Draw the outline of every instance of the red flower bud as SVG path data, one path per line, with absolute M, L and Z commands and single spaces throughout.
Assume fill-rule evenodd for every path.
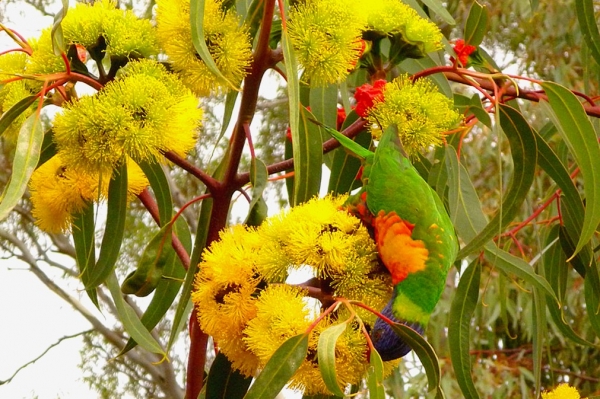
M 454 48 L 453 46 L 454 51 L 458 57 L 458 59 L 463 66 L 466 66 L 468 63 L 468 59 L 469 55 L 473 53 L 476 49 L 476 47 L 471 45 L 465 44 L 465 41 L 462 39 L 458 39 L 455 43 Z M 454 57 L 450 57 L 451 60 L 454 64 L 455 60 Z
M 355 92 L 356 108 L 355 107 L 356 112 L 360 117 L 365 118 L 369 109 L 373 107 L 375 101 L 383 101 L 383 89 L 386 83 L 386 81 L 382 79 L 375 81 L 373 85 L 365 84 L 356 88 Z

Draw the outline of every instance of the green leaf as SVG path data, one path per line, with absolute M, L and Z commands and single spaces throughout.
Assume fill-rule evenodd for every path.
M 541 275 L 536 274 L 532 266 L 520 258 L 500 249 L 494 243 L 488 243 L 485 248 L 484 254 L 486 259 L 497 268 L 508 274 L 513 274 L 537 288 L 552 298 L 552 299 L 558 305 L 558 300 L 552 288 L 547 281 Z
M 541 275 L 545 277 L 556 294 L 558 299 L 559 303 L 563 303 L 568 278 L 569 266 L 566 260 L 566 255 L 558 241 L 560 226 L 555 224 L 548 233 L 545 243 L 546 248 L 541 258 L 542 266 L 539 270 Z M 551 301 L 547 305 L 552 320 L 558 329 L 564 336 L 581 345 L 588 346 L 595 346 L 576 334 L 569 323 L 565 321 L 561 308 Z
M 134 310 L 124 299 L 119 288 L 119 283 L 114 272 L 109 275 L 106 281 L 106 284 L 114 301 L 118 317 L 127 333 L 142 347 L 150 352 L 159 354 L 166 358 L 167 358 L 167 354 L 165 352 L 142 323 Z
M 477 1 L 474 1 L 471 6 L 464 30 L 464 37 L 465 43 L 475 46 L 479 46 L 488 30 L 489 17 L 487 7 L 478 3 Z
M 383 385 L 384 375 L 383 361 L 377 351 L 373 350 L 370 353 L 370 362 L 369 367 L 367 371 L 367 387 L 369 391 L 369 399 L 385 399 L 385 389 Z
M 360 168 L 361 164 L 360 160 L 355 156 L 349 153 L 343 148 L 339 148 L 334 151 L 334 155 L 332 164 L 328 189 L 329 193 L 339 194 L 348 193 L 357 182 L 356 177 Z M 371 134 L 364 129 L 353 140 L 365 149 L 369 149 L 372 139 Z M 358 116 L 353 110 L 347 117 L 342 128 L 346 127 L 358 119 Z
M 276 397 L 303 362 L 308 352 L 308 334 L 300 334 L 285 341 L 275 352 L 244 397 L 246 399 L 272 399 Z
M 95 237 L 94 214 L 94 205 L 91 203 L 80 212 L 74 215 L 72 225 L 72 233 L 76 255 L 76 261 L 81 274 L 88 268 L 90 264 L 94 264 L 95 260 Z M 90 289 L 86 292 L 97 308 L 99 308 L 96 289 Z
M 55 15 L 54 19 L 54 23 L 51 32 L 51 36 L 53 51 L 55 55 L 60 56 L 64 52 L 66 48 L 64 40 L 63 32 L 61 24 L 62 20 L 66 17 L 69 6 L 69 0 L 62 0 L 62 9 Z
M 446 23 L 450 25 L 456 25 L 456 22 L 451 15 L 447 10 L 444 5 L 444 3 L 440 0 L 423 0 L 423 4 L 425 5 L 442 19 Z
M 205 0 L 190 0 L 190 21 L 192 37 L 192 42 L 197 53 L 209 70 L 212 73 L 219 79 L 227 83 L 233 90 L 237 90 L 237 87 L 221 73 L 213 59 L 206 44 L 204 33 L 204 18 Z
M 292 135 L 294 162 L 294 204 L 298 205 L 308 200 L 318 194 L 320 189 L 322 166 L 323 161 L 321 128 L 310 120 L 314 120 L 314 115 L 302 107 L 300 114 L 300 122 L 297 131 L 292 130 Z
M 36 169 L 38 168 L 50 159 L 57 153 L 57 149 L 53 139 L 52 130 L 47 130 L 44 137 L 41 148 L 39 160 Z
M 169 183 L 163 170 L 160 164 L 153 162 L 149 162 L 143 161 L 138 164 L 148 179 L 149 182 L 154 194 L 159 210 L 160 226 L 163 226 L 170 221 L 172 217 L 173 207 Z
M 186 272 L 175 252 L 171 251 L 163 272 L 163 278 L 159 283 L 155 291 L 151 301 L 141 318 L 142 323 L 149 331 L 153 329 L 163 317 L 169 309 L 174 301 L 181 287 Z M 183 218 L 178 218 L 175 223 L 176 234 L 185 249 L 189 252 L 191 251 L 191 236 L 188 225 Z M 132 339 L 130 339 L 120 354 L 124 354 L 133 348 L 138 344 Z
M 24 98 L 17 102 L 10 108 L 0 116 L 0 137 L 8 127 L 14 122 L 16 118 L 29 108 L 36 100 L 37 96 L 33 95 Z
M 146 247 L 138 263 L 136 270 L 129 274 L 122 283 L 121 290 L 124 294 L 133 294 L 140 297 L 147 296 L 155 290 L 162 278 L 163 271 L 174 251 L 171 245 L 172 241 L 172 224 L 167 224 L 152 238 Z
M 227 357 L 220 351 L 216 356 L 213 362 L 207 377 L 205 399 L 242 399 L 246 393 L 249 386 L 252 381 L 252 377 L 245 377 L 238 371 L 232 368 L 231 363 Z
M 341 334 L 343 334 L 348 326 L 348 321 L 346 321 L 329 327 L 320 334 L 318 344 L 317 352 L 319 369 L 324 382 L 327 389 L 335 395 L 344 397 L 344 393 L 340 387 L 337 380 L 335 352 L 336 344 L 337 340 Z
M 547 95 L 551 109 L 550 116 L 557 127 L 561 136 L 566 143 L 574 157 L 581 171 L 586 195 L 586 207 L 583 225 L 573 256 L 579 252 L 590 240 L 600 223 L 600 165 L 598 161 L 600 157 L 600 146 L 598 142 L 596 133 L 583 108 L 575 95 L 565 88 L 555 83 L 547 82 L 541 84 Z
M 102 284 L 109 274 L 113 271 L 118 258 L 125 230 L 125 221 L 127 213 L 127 194 L 128 183 L 126 162 L 123 161 L 118 170 L 113 171 L 109 185 L 106 225 L 97 262 L 90 264 L 83 272 L 81 277 L 86 289 L 93 289 Z
M 431 346 L 421 335 L 406 325 L 398 323 L 394 323 L 391 327 L 398 336 L 411 347 L 411 348 L 418 356 L 426 372 L 429 388 L 429 392 L 435 391 L 436 395 L 436 398 L 445 398 L 440 386 L 440 379 L 441 373 L 438 359 L 433 348 Z
M 545 307 L 546 309 L 545 297 L 537 287 L 533 287 L 532 330 L 533 328 L 532 341 L 532 349 L 533 367 L 535 391 L 535 397 L 539 397 L 541 393 L 542 366 L 544 343 L 544 338 L 546 335 L 546 316 Z
M 600 66 L 600 35 L 597 24 L 594 4 L 594 0 L 575 0 L 576 12 L 581 32 L 593 58 Z
M 337 84 L 331 84 L 324 87 L 315 87 L 310 89 L 309 99 L 310 109 L 316 120 L 327 126 L 337 127 L 337 108 L 338 88 Z M 331 167 L 333 160 L 333 155 L 331 153 L 323 155 L 323 159 L 328 167 Z M 330 138 L 323 129 L 321 129 L 322 141 L 323 142 Z
M 470 325 L 479 297 L 479 290 L 481 270 L 481 265 L 478 257 L 469 266 L 463 273 L 460 279 L 455 296 L 452 302 L 449 316 L 448 335 L 451 362 L 454 369 L 457 381 L 465 397 L 470 398 L 480 398 L 474 385 L 471 372 L 472 368 L 470 354 Z
M 595 261 L 592 258 L 592 263 L 588 269 L 588 271 L 584 280 L 584 294 L 588 317 L 591 325 L 596 335 L 600 337 L 600 279 Z
M 402 61 L 399 65 L 400 68 L 412 75 L 422 71 L 426 69 L 435 67 L 439 65 L 429 54 L 422 58 L 409 58 Z M 449 82 L 443 74 L 434 74 L 427 77 L 439 88 L 441 92 L 449 98 L 452 98 L 453 92 Z
M 26 119 L 20 130 L 17 141 L 13 163 L 12 173 L 9 183 L 0 197 L 0 221 L 6 218 L 8 215 L 21 199 L 27 188 L 28 182 L 38 163 L 40 155 L 44 134 L 38 113 L 34 113 Z
M 268 180 L 268 173 L 266 165 L 259 158 L 252 158 L 251 162 L 250 177 L 250 181 L 252 185 L 252 198 L 249 207 L 249 213 L 244 223 L 247 224 L 251 218 L 251 216 L 257 212 L 263 205 L 266 206 L 265 201 L 260 201 Z
M 500 118 L 500 124 L 510 143 L 513 162 L 513 175 L 499 211 L 483 230 L 479 231 L 476 237 L 468 242 L 466 246 L 462 248 L 458 255 L 459 260 L 467 255 L 480 249 L 487 242 L 500 232 L 520 213 L 521 207 L 526 198 L 535 177 L 535 166 L 537 162 L 537 156 L 536 137 L 532 129 L 520 113 L 511 107 L 504 105 L 500 105 L 498 110 Z

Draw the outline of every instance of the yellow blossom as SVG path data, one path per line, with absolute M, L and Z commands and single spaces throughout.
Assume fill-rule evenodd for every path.
M 145 188 L 149 186 L 149 182 L 142 170 L 137 163 L 128 157 L 127 160 L 128 191 L 128 198 L 130 201 L 137 195 L 142 192 Z
M 32 54 L 28 61 L 26 69 L 27 74 L 48 74 L 61 71 L 65 71 L 66 67 L 62 58 L 54 54 L 51 36 L 51 28 L 45 28 L 38 39 L 30 40 L 30 44 L 33 50 Z
M 290 11 L 289 32 L 290 38 L 295 49 L 298 60 L 304 69 L 305 77 L 313 86 L 321 86 L 338 82 L 344 79 L 355 66 L 361 54 L 361 30 L 364 26 L 363 20 L 353 7 L 345 0 L 308 0 L 299 4 Z
M 70 9 L 62 23 L 65 40 L 69 43 L 82 45 L 90 50 L 97 47 L 111 56 L 126 57 L 132 54 L 145 56 L 154 55 L 157 51 L 157 47 L 154 29 L 149 20 L 137 18 L 131 10 L 119 10 L 114 0 L 100 0 L 91 4 L 78 3 L 74 8 Z
M 436 24 L 419 16 L 414 9 L 398 0 L 379 0 L 372 2 L 359 2 L 355 5 L 365 17 L 367 21 L 367 30 L 378 32 L 390 35 L 401 35 L 401 39 L 405 42 L 416 47 L 420 50 L 422 56 L 429 52 L 442 49 L 442 40 L 443 36 L 439 28 Z
M 572 387 L 565 383 L 559 385 L 553 390 L 549 392 L 542 392 L 542 399 L 580 399 L 580 395 L 576 388 Z
M 444 132 L 456 125 L 461 119 L 460 115 L 454 110 L 452 100 L 443 95 L 429 79 L 419 79 L 413 83 L 408 75 L 402 75 L 386 84 L 383 93 L 383 100 L 376 101 L 373 107 L 369 109 L 367 118 L 371 125 L 371 130 L 376 138 L 380 136 L 382 130 L 393 124 L 397 125 L 399 137 L 407 154 L 414 155 L 420 150 L 432 146 L 440 146 L 444 141 Z
M 184 156 L 195 144 L 202 113 L 193 94 L 163 67 L 153 61 L 147 61 L 131 62 L 117 79 L 109 83 L 97 95 L 83 97 L 77 102 L 66 106 L 64 112 L 56 116 L 54 122 L 55 140 L 60 150 L 68 154 L 67 161 L 71 164 L 89 171 L 111 170 L 126 154 L 137 162 L 144 161 L 157 161 L 161 152 L 172 151 Z
M 87 205 L 98 197 L 98 177 L 75 170 L 66 166 L 61 156 L 55 155 L 32 174 L 29 186 L 31 192 L 32 212 L 37 224 L 42 230 L 52 233 L 59 233 L 67 231 L 71 225 L 73 214 L 82 211 Z
M 192 40 L 191 25 L 187 23 L 190 19 L 190 0 L 157 0 L 157 37 L 162 47 L 169 58 L 174 71 L 179 74 L 184 84 L 201 97 L 228 87 L 228 83 L 211 72 L 195 50 Z M 209 0 L 205 2 L 204 17 L 204 35 L 208 49 L 216 65 L 225 78 L 233 84 L 238 84 L 246 76 L 246 68 L 250 65 L 251 51 L 251 46 L 246 27 L 239 24 L 239 20 L 233 11 L 223 12 L 222 0 Z
M 21 100 L 33 94 L 26 81 L 21 80 L 19 81 L 15 81 L 5 85 L 0 91 L 0 114 L 5 112 Z M 7 128 L 2 134 L 2 136 L 11 142 L 16 142 L 21 126 L 30 115 L 35 111 L 38 105 L 36 100 L 30 107 L 19 115 Z

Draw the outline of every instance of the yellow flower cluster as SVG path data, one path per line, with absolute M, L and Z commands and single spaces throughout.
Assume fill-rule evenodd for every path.
M 361 38 L 372 40 L 373 36 L 389 38 L 407 45 L 411 48 L 409 57 L 422 57 L 427 53 L 441 49 L 443 35 L 435 24 L 419 16 L 415 10 L 398 0 L 380 0 L 371 2 L 348 0 L 306 0 L 300 2 L 290 11 L 289 34 L 300 63 L 304 69 L 304 79 L 314 86 L 321 86 L 342 81 L 356 67 L 362 48 Z
M 7 84 L 0 84 L 0 115 L 7 111 L 18 102 L 22 99 L 33 94 L 29 84 L 21 79 Z M 0 82 L 15 78 L 18 74 L 22 74 L 25 70 L 27 58 L 26 54 L 22 52 L 8 53 L 0 56 Z M 16 141 L 21 126 L 24 121 L 33 111 L 37 105 L 35 102 L 27 111 L 18 116 L 4 132 L 2 136 L 11 142 Z
M 96 95 L 83 97 L 79 101 L 66 106 L 64 112 L 56 116 L 54 123 L 54 136 L 58 149 L 64 153 L 65 160 L 70 164 L 89 173 L 96 173 L 112 170 L 127 154 L 137 162 L 158 160 L 161 151 L 172 151 L 183 154 L 193 147 L 196 139 L 202 112 L 197 106 L 197 101 L 194 95 L 160 64 L 150 60 L 142 60 L 129 63 L 123 70 L 123 74 Z
M 93 5 L 83 3 L 79 3 L 68 11 L 67 15 L 61 23 L 64 39 L 67 44 L 78 44 L 84 46 L 89 52 L 95 52 L 100 56 L 106 55 L 117 57 L 135 57 L 155 55 L 158 49 L 155 30 L 150 21 L 145 19 L 140 19 L 130 10 L 124 10 L 118 9 L 114 0 L 95 1 Z M 27 74 L 47 74 L 65 70 L 64 60 L 55 54 L 52 46 L 51 27 L 43 30 L 40 38 L 31 42 L 33 52 L 28 63 Z
M 559 385 L 553 390 L 549 392 L 542 392 L 542 399 L 580 399 L 580 395 L 576 388 L 572 387 L 565 383 Z
M 124 10 L 118 9 L 114 0 L 99 0 L 92 4 L 78 3 L 74 8 L 70 9 L 62 22 L 63 33 L 66 41 L 70 44 L 81 44 L 89 50 L 97 46 L 102 47 L 106 46 L 105 53 L 110 56 L 127 57 L 133 55 L 146 57 L 155 54 L 157 48 L 155 32 L 149 20 L 137 18 L 131 10 Z
M 402 75 L 385 85 L 383 92 L 383 99 L 376 100 L 374 106 L 368 110 L 367 118 L 371 125 L 371 131 L 376 138 L 380 136 L 382 131 L 392 124 L 397 126 L 399 136 L 405 151 L 409 155 L 414 155 L 421 149 L 442 144 L 444 140 L 444 132 L 455 126 L 461 119 L 460 114 L 453 109 L 453 102 L 439 91 L 435 85 L 428 79 L 419 79 L 413 83 L 408 75 Z
M 101 198 L 105 198 L 107 194 L 110 175 L 100 176 L 96 174 L 75 170 L 67 164 L 60 155 L 56 155 L 36 169 L 31 178 L 29 184 L 32 206 L 32 213 L 39 228 L 49 233 L 64 233 L 70 228 L 74 214 L 82 211 L 89 203 Z M 128 196 L 135 196 L 149 185 L 148 181 L 138 165 L 128 158 Z
M 264 366 L 279 346 L 289 338 L 305 332 L 321 311 L 305 289 L 284 284 L 290 270 L 309 267 L 317 279 L 329 282 L 333 288 L 329 294 L 362 301 L 376 308 L 382 308 L 391 296 L 389 276 L 378 269 L 375 246 L 366 229 L 357 218 L 340 209 L 345 197 L 327 197 L 322 199 L 314 199 L 287 212 L 268 219 L 259 228 L 236 226 L 221 232 L 220 240 L 214 243 L 204 252 L 192 297 L 198 312 L 198 319 L 202 330 L 213 336 L 220 349 L 240 372 L 249 376 Z M 345 333 L 341 335 L 336 344 L 336 369 L 341 386 L 359 382 L 368 365 L 366 340 L 356 323 L 349 323 Z M 339 311 L 336 318 L 324 318 L 311 333 L 309 341 L 309 354 L 291 382 L 292 386 L 304 390 L 306 394 L 328 393 L 319 371 L 316 356 L 319 334 L 328 327 L 344 321 L 349 315 L 346 311 Z M 359 311 L 358 315 L 364 323 L 373 324 L 374 318 L 369 313 Z
M 196 95 L 204 96 L 228 87 L 227 81 L 235 85 L 239 84 L 246 75 L 246 68 L 250 65 L 251 53 L 251 43 L 246 27 L 240 24 L 239 19 L 233 11 L 224 11 L 223 0 L 207 0 L 205 4 L 203 25 L 206 43 L 212 58 L 226 80 L 214 75 L 209 69 L 196 51 L 192 41 L 192 33 L 190 23 L 190 0 L 157 0 L 157 36 L 160 44 L 168 57 L 173 69 L 180 77 L 186 86 L 190 88 Z

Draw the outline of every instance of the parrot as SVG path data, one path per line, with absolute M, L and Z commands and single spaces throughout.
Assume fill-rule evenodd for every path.
M 360 218 L 374 237 L 380 261 L 390 271 L 393 287 L 392 297 L 381 313 L 395 322 L 404 324 L 423 335 L 431 315 L 444 289 L 448 272 L 455 260 L 458 252 L 458 243 L 452 222 L 440 198 L 427 182 L 422 178 L 403 151 L 396 127 L 392 125 L 385 130 L 374 152 L 366 149 L 334 129 L 325 128 L 347 150 L 362 160 L 362 187 L 357 193 L 349 197 L 344 206 L 346 210 Z M 384 361 L 396 359 L 405 356 L 412 349 L 379 317 L 370 332 L 373 345 Z

